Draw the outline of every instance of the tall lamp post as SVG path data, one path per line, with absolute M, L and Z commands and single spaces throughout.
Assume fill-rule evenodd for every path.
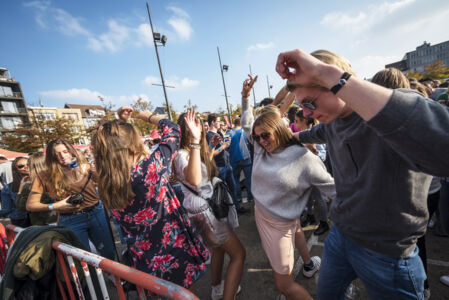
M 255 93 L 255 89 L 253 86 L 252 91 L 253 93 L 254 107 L 256 107 L 256 100 Z M 249 65 L 250 76 L 251 75 L 252 75 L 251 65 Z
M 232 122 L 230 110 L 229 106 L 227 93 L 225 83 L 223 71 L 228 71 L 229 66 L 227 65 L 222 65 L 221 60 L 219 49 L 218 45 L 217 48 L 217 49 L 219 61 L 220 69 L 222 77 L 223 85 L 224 89 L 224 93 L 226 101 L 226 103 L 228 114 L 229 121 L 232 125 Z
M 273 89 L 273 86 L 269 84 L 269 82 L 268 75 L 265 77 L 267 78 L 267 82 L 268 92 L 269 98 L 271 98 L 271 94 L 270 91 L 272 87 Z
M 158 50 L 158 46 L 157 42 L 161 43 L 160 44 L 160 45 L 165 46 L 166 40 L 167 42 L 167 38 L 164 34 L 162 37 L 160 33 L 155 33 L 153 29 L 152 21 L 150 13 L 150 9 L 147 1 L 146 5 L 152 33 L 153 40 L 159 67 L 162 84 L 163 89 L 167 108 L 168 117 L 171 121 L 172 120 L 172 116 L 171 111 L 168 100 L 165 83 L 159 57 Z

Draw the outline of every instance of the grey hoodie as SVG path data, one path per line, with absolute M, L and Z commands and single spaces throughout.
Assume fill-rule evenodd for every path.
M 448 157 L 449 141 L 449 110 L 435 102 L 429 100 L 410 90 L 395 90 L 389 102 L 377 115 L 367 122 L 354 113 L 345 118 L 337 119 L 329 124 L 319 124 L 308 131 L 300 132 L 300 141 L 306 143 L 327 143 L 337 190 L 337 197 L 332 203 L 330 215 L 339 230 L 348 238 L 359 245 L 384 254 L 396 257 L 406 257 L 413 249 L 418 238 L 425 233 L 428 215 L 426 201 L 430 183 L 432 177 L 422 172 L 438 176 L 449 176 L 449 161 Z

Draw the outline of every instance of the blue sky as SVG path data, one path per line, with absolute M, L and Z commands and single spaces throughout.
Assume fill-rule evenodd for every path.
M 296 48 L 308 50 L 327 49 L 347 57 L 360 77 L 370 77 L 387 63 L 400 60 L 406 52 L 413 50 L 424 41 L 434 44 L 448 40 L 449 0 L 400 0 L 378 1 L 357 0 L 339 1 L 258 1 L 254 0 L 240 1 L 177 1 L 155 0 L 149 2 L 155 30 L 169 37 L 166 47 L 158 47 L 166 83 L 177 88 L 167 89 L 169 100 L 177 111 L 181 111 L 189 99 L 203 111 L 214 111 L 225 106 L 224 94 L 217 53 L 219 45 L 223 64 L 229 65 L 229 71 L 224 74 L 230 102 L 235 105 L 240 102 L 241 83 L 249 72 L 249 64 L 259 77 L 255 90 L 257 101 L 268 96 L 267 75 L 272 86 L 272 97 L 284 84 L 273 68 L 279 52 Z M 38 105 L 40 98 L 45 106 L 61 107 L 66 103 L 99 104 L 98 94 L 117 107 L 131 103 L 139 97 L 152 102 L 153 106 L 161 106 L 164 100 L 163 89 L 150 83 L 161 83 L 144 0 L 74 1 L 26 1 L 2 0 L 0 15 L 3 24 L 0 28 L 1 37 L 0 66 L 8 68 L 12 76 L 21 83 L 28 105 Z

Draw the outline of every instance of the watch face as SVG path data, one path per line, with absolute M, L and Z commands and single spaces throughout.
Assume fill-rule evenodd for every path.
M 340 79 L 339 82 L 340 85 L 342 85 L 346 84 L 346 80 L 344 79 Z

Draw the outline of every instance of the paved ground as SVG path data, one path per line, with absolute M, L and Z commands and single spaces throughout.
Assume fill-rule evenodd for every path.
M 252 203 L 245 203 L 245 207 L 251 209 L 250 213 L 240 216 L 240 227 L 235 231 L 245 247 L 247 255 L 245 263 L 243 277 L 241 282 L 242 290 L 237 299 L 260 300 L 268 299 L 279 300 L 283 299 L 276 289 L 274 284 L 270 265 L 261 246 L 254 218 Z M 426 236 L 427 242 L 427 248 L 429 261 L 428 268 L 429 283 L 431 288 L 431 299 L 440 300 L 449 299 L 449 288 L 439 282 L 440 275 L 449 275 L 449 238 L 437 237 L 433 235 L 433 229 L 429 229 Z M 323 248 L 323 243 L 326 236 L 315 237 L 312 233 L 315 228 L 314 226 L 309 226 L 304 229 L 312 257 L 314 255 L 321 256 Z M 210 272 L 208 271 L 205 277 L 198 281 L 194 288 L 195 294 L 201 299 L 210 299 Z M 317 276 L 310 279 L 306 278 L 299 272 L 296 281 L 302 285 L 310 292 L 314 299 L 317 299 L 315 291 Z M 360 281 L 356 281 L 355 285 L 359 288 L 360 292 L 357 300 L 362 300 L 369 299 L 364 290 L 363 285 Z M 108 281 L 111 299 L 118 299 L 113 285 Z M 295 269 L 300 270 L 302 266 L 298 253 L 295 256 L 296 260 Z M 137 299 L 136 293 L 129 293 L 127 299 Z M 9 220 L 5 219 L 1 222 L 7 224 Z M 117 246 L 120 252 L 121 247 L 118 241 Z
M 272 273 L 270 265 L 261 246 L 253 214 L 252 204 L 248 203 L 243 205 L 251 209 L 251 213 L 239 217 L 240 227 L 236 232 L 245 247 L 247 254 L 242 281 L 241 282 L 242 290 L 237 299 L 259 300 L 266 299 L 282 299 L 277 291 L 273 281 Z M 437 237 L 433 235 L 433 230 L 429 229 L 427 236 L 427 244 L 429 263 L 429 282 L 431 289 L 431 299 L 440 300 L 449 299 L 449 288 L 438 282 L 441 275 L 449 275 L 449 238 Z M 311 255 L 316 255 L 321 256 L 324 244 L 323 243 L 326 236 L 315 237 L 312 233 L 315 227 L 310 226 L 305 228 L 306 238 L 308 238 Z M 195 293 L 201 299 L 210 299 L 210 272 L 195 285 Z M 317 276 L 311 279 L 305 278 L 301 273 L 296 277 L 296 281 L 302 285 L 310 292 L 314 299 L 317 299 L 315 291 Z M 364 300 L 369 298 L 364 290 L 363 285 L 358 279 L 355 284 L 360 290 L 357 300 Z M 300 260 L 297 252 L 295 257 Z

